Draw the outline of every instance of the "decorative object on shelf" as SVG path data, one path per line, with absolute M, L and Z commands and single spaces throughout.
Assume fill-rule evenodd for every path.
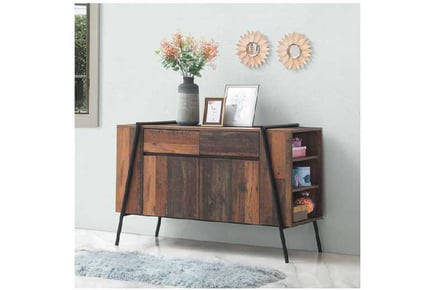
M 259 89 L 259 85 L 225 85 L 225 96 L 226 100 L 225 111 L 225 115 L 224 126 L 252 126 L 254 119 L 257 100 L 258 93 Z
M 307 211 L 308 205 L 304 204 L 300 204 L 293 207 L 293 222 L 296 222 L 307 219 L 308 218 L 307 213 Z
M 225 98 L 223 97 L 207 97 L 206 99 L 205 97 L 204 110 L 202 126 L 223 126 L 225 102 Z
M 306 152 L 307 146 L 302 146 L 302 139 L 298 137 L 296 137 L 292 139 L 292 157 L 295 158 L 300 157 L 304 157 L 306 156 Z
M 265 62 L 268 56 L 269 52 L 269 44 L 265 36 L 261 33 L 257 31 L 248 32 L 241 37 L 237 45 L 237 53 L 242 63 L 251 68 L 257 68 Z
M 183 83 L 178 86 L 179 99 L 178 99 L 177 123 L 180 125 L 197 125 L 199 121 L 199 89 L 198 85 L 194 83 L 194 77 L 183 77 Z
M 295 147 L 301 147 L 302 145 L 302 138 L 296 137 L 292 139 L 292 145 L 293 149 Z
M 180 125 L 197 125 L 199 122 L 199 88 L 194 82 L 194 77 L 201 77 L 200 72 L 206 64 L 215 69 L 215 60 L 218 53 L 218 44 L 212 40 L 208 41 L 203 40 L 199 41 L 190 36 L 185 37 L 179 32 L 173 35 L 171 41 L 162 40 L 160 48 L 154 52 L 161 57 L 161 62 L 164 68 L 176 71 L 180 71 L 183 77 L 184 82 L 178 87 L 179 97 L 178 102 L 177 123 Z
M 311 186 L 310 167 L 306 166 L 302 166 L 304 167 L 294 167 L 292 171 L 292 177 L 293 187 L 296 188 L 304 186 Z
M 312 213 L 315 207 L 315 205 L 310 196 L 309 192 L 302 192 L 301 195 L 301 197 L 295 199 L 294 204 L 297 205 L 306 205 L 307 207 L 307 214 Z
M 279 43 L 278 51 L 279 55 L 279 60 L 286 68 L 291 69 L 299 69 L 303 68 L 306 63 L 310 61 L 312 52 L 309 40 L 302 34 L 294 32 L 293 33 L 287 34 L 284 37 Z
M 307 147 L 305 146 L 300 146 L 298 147 L 293 147 L 292 150 L 292 157 L 294 158 L 301 157 L 305 157 L 306 155 L 306 151 Z

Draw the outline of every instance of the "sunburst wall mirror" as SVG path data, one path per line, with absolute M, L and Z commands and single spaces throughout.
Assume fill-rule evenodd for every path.
M 241 37 L 237 45 L 237 53 L 242 63 L 251 68 L 257 68 L 265 62 L 268 56 L 270 50 L 268 41 L 265 36 L 261 33 L 257 31 L 248 32 Z
M 291 69 L 299 69 L 303 68 L 305 64 L 309 62 L 311 58 L 311 52 L 312 52 L 309 40 L 302 34 L 294 32 L 293 33 L 287 34 L 284 37 L 279 43 L 278 51 L 279 55 L 279 60 L 286 68 Z

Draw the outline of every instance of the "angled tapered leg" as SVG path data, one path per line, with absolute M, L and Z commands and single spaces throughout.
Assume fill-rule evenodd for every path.
M 117 246 L 119 245 L 120 235 L 122 229 L 123 219 L 124 215 L 121 214 L 119 220 L 117 232 L 115 243 L 116 247 Z
M 159 233 L 161 222 L 162 217 L 158 217 L 157 225 L 155 233 L 155 237 L 158 237 L 159 235 Z
M 319 233 L 317 222 L 318 221 L 313 221 L 313 223 L 315 234 L 316 239 L 317 247 L 319 253 L 322 253 L 322 249 L 321 244 Z
M 138 123 L 136 123 L 135 132 L 132 149 L 131 150 L 129 164 L 127 177 L 126 182 L 125 189 L 123 197 L 121 211 L 120 213 L 117 234 L 115 244 L 117 247 L 119 244 L 120 236 L 122 228 L 123 223 L 123 219 L 125 215 L 129 192 L 130 192 L 130 186 L 133 173 L 135 157 L 136 157 L 136 151 L 138 143 L 139 137 L 139 129 L 140 127 Z
M 126 207 L 130 190 L 130 186 L 134 168 L 134 162 L 136 157 L 136 153 L 138 144 L 141 125 L 165 124 L 175 124 L 177 121 L 163 121 L 159 122 L 136 122 L 135 133 L 132 148 L 130 154 L 129 165 L 124 194 L 123 197 L 117 232 L 115 244 L 117 247 L 119 244 L 120 236 L 122 228 L 124 215 L 126 217 Z M 159 229 L 159 224 L 158 227 Z
M 279 226 L 279 231 L 281 240 L 282 248 L 284 256 L 285 263 L 289 263 L 288 252 L 286 245 L 286 241 L 284 233 L 284 228 Z
M 282 215 L 281 211 L 280 202 L 277 191 L 276 183 L 275 182 L 273 170 L 271 162 L 271 158 L 268 141 L 266 134 L 266 130 L 265 127 L 261 127 L 261 133 L 264 146 L 265 155 L 267 164 L 270 181 L 272 187 L 272 191 L 273 199 L 276 211 L 277 219 L 279 228 L 279 232 L 282 245 L 283 254 L 284 254 L 285 263 L 289 263 L 288 254 L 285 237 L 284 232 L 284 228 Z

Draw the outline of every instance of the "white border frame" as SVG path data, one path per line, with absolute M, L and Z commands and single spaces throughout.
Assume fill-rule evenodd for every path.
M 225 109 L 225 115 L 224 126 L 241 126 L 250 127 L 253 125 L 255 114 L 258 94 L 259 90 L 259 84 L 251 85 L 231 85 L 225 85 L 225 96 L 226 100 Z M 254 95 L 249 97 L 251 98 L 248 100 L 249 104 L 249 108 L 247 108 L 246 116 L 242 119 L 234 120 L 231 106 L 239 100 L 234 100 L 237 96 L 231 94 L 231 89 L 250 89 L 248 90 L 254 89 Z M 239 108 L 236 109 L 238 112 Z

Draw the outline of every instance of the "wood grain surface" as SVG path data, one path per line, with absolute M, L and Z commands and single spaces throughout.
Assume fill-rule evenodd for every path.
M 176 130 L 156 129 L 144 129 L 144 152 L 161 153 L 191 154 L 195 155 L 199 154 L 199 131 Z
M 200 134 L 200 154 L 207 155 L 236 156 L 240 158 L 247 157 L 259 157 L 259 132 L 243 132 L 221 131 L 213 131 L 203 130 Z
M 128 173 L 128 169 L 135 131 L 135 126 L 123 126 L 121 125 L 117 127 L 117 139 L 116 178 L 116 203 L 115 210 L 119 213 L 121 210 L 123 197 Z M 142 193 L 143 181 L 142 176 L 143 168 L 142 164 L 143 160 L 142 148 L 141 143 L 143 138 L 139 137 L 139 146 L 137 146 L 136 156 L 134 166 L 130 187 L 129 195 L 126 208 L 126 213 L 140 214 L 142 211 Z
M 204 158 L 200 160 L 200 170 L 201 174 L 200 185 L 200 218 L 205 220 L 224 221 L 257 224 L 259 223 L 259 185 L 258 181 L 259 165 L 259 161 L 252 161 L 221 159 Z

